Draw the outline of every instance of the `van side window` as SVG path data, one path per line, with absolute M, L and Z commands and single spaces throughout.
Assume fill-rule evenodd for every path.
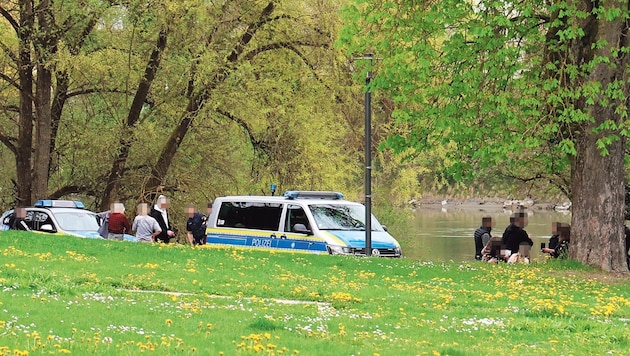
M 217 226 L 265 230 L 277 231 L 280 225 L 280 221 L 282 210 L 282 204 L 274 203 L 244 202 L 223 202 L 218 213 Z
M 296 232 L 295 225 L 298 224 L 303 224 L 307 230 L 311 230 L 307 215 L 301 207 L 297 205 L 288 205 L 287 211 L 287 215 L 285 225 L 285 231 L 290 232 Z
M 54 227 L 52 220 L 47 213 L 38 211 L 27 211 L 26 215 L 24 220 L 29 229 L 37 231 L 41 231 L 41 226 L 48 224 Z

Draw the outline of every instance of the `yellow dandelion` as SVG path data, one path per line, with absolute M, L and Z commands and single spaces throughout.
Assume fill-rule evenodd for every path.
M 171 326 L 172 324 L 172 320 L 170 319 L 166 319 L 166 321 L 165 321 L 168 326 Z

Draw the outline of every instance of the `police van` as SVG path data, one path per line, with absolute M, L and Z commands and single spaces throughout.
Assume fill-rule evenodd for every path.
M 365 223 L 365 205 L 345 200 L 340 192 L 312 191 L 288 191 L 282 196 L 228 196 L 215 199 L 212 212 L 207 223 L 207 243 L 213 245 L 221 245 L 328 254 L 365 255 L 366 240 Z M 372 215 L 371 226 L 371 256 L 402 257 L 401 246 Z

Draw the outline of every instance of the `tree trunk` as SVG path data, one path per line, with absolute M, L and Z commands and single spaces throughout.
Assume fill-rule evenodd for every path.
M 152 171 L 151 177 L 147 181 L 145 191 L 150 192 L 149 197 L 151 201 L 155 200 L 155 196 L 163 182 L 177 152 L 189 129 L 194 119 L 201 109 L 206 101 L 205 96 L 201 95 L 190 99 L 186 112 L 183 117 L 166 142 L 160 154 L 157 162 Z
M 572 172 L 572 191 L 573 195 L 572 206 L 573 213 L 572 218 L 570 257 L 584 264 L 596 266 L 606 271 L 623 272 L 628 272 L 624 250 L 624 200 L 625 196 L 624 181 L 624 152 L 625 140 L 620 140 L 608 146 L 609 154 L 603 157 L 595 142 L 601 135 L 592 134 L 587 131 L 576 142 L 577 154 L 574 161 Z
M 36 143 L 34 153 L 33 178 L 31 198 L 34 200 L 47 198 L 48 188 L 48 179 L 50 159 L 51 133 L 52 135 L 51 127 L 52 123 L 51 116 L 51 90 L 52 80 L 51 71 L 41 64 L 37 68 L 36 93 L 35 102 L 37 122 L 36 123 Z
M 17 187 L 17 192 L 16 205 L 26 206 L 31 204 L 32 150 L 33 140 L 32 136 L 33 124 L 33 102 L 32 98 L 33 86 L 33 68 L 30 49 L 31 39 L 34 23 L 32 3 L 28 0 L 21 0 L 19 5 L 20 7 L 20 26 L 18 30 L 19 42 L 19 62 L 20 102 L 19 129 L 16 153 Z
M 152 83 L 159 67 L 162 53 L 167 46 L 168 29 L 162 29 L 157 40 L 156 46 L 152 52 L 145 68 L 145 73 L 139 84 L 127 117 L 124 130 L 122 130 L 118 153 L 114 160 L 108 176 L 105 189 L 101 200 L 100 207 L 101 211 L 108 210 L 110 205 L 116 199 L 121 180 L 124 174 L 126 164 L 133 142 L 133 129 L 137 123 L 140 117 L 142 108 L 147 97 Z
M 276 8 L 274 2 L 269 2 L 262 10 L 257 20 L 247 25 L 246 29 L 243 33 L 226 59 L 227 63 L 222 67 L 217 70 L 210 84 L 206 87 L 198 94 L 194 96 L 194 65 L 190 77 L 188 95 L 189 101 L 185 112 L 177 126 L 171 134 L 162 151 L 149 179 L 145 185 L 145 191 L 151 192 L 150 197 L 152 201 L 163 182 L 175 156 L 191 125 L 211 95 L 212 90 L 225 80 L 230 72 L 230 67 L 237 63 L 245 48 L 252 40 L 255 33 L 265 22 Z
M 585 83 L 601 83 L 601 91 L 593 104 L 587 104 L 584 97 L 576 104 L 576 108 L 588 113 L 595 120 L 583 123 L 574 132 L 576 136 L 576 154 L 572 168 L 572 200 L 573 206 L 570 257 L 584 264 L 596 266 L 606 271 L 621 272 L 628 272 L 625 253 L 624 218 L 625 181 L 624 176 L 625 137 L 616 129 L 601 130 L 601 126 L 608 122 L 621 126 L 624 120 L 615 108 L 626 105 L 625 100 L 617 101 L 606 96 L 606 89 L 628 79 L 624 75 L 628 65 L 627 54 L 612 58 L 612 63 L 599 62 L 585 79 Z M 582 26 L 585 34 L 583 41 L 577 41 L 573 51 L 576 61 L 581 64 L 602 58 L 610 58 L 611 54 L 627 45 L 627 30 L 624 20 L 610 21 L 593 15 L 583 20 Z M 619 1 L 600 5 L 605 8 L 599 11 L 610 11 L 612 6 L 620 6 L 621 13 L 627 10 L 627 4 L 623 7 Z M 602 153 L 598 140 L 611 137 L 616 138 L 606 145 L 607 154 Z M 581 1 L 582 7 L 594 13 L 591 1 Z M 624 98 L 630 96 L 628 85 L 624 85 Z M 596 42 L 601 46 L 590 46 Z
M 53 34 L 54 20 L 50 0 L 41 0 L 36 9 L 37 30 L 33 42 L 37 65 L 35 102 L 36 120 L 36 143 L 34 152 L 33 177 L 31 197 L 33 201 L 40 199 L 47 198 L 48 190 L 48 183 L 51 146 L 52 122 L 51 112 L 52 76 L 52 69 L 54 65 L 51 60 L 57 51 L 57 44 L 58 38 Z

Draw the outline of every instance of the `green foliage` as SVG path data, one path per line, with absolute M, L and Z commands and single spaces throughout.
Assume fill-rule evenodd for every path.
M 193 117 L 185 137 L 177 142 L 177 154 L 160 183 L 173 199 L 173 209 L 181 210 L 191 201 L 200 206 L 220 195 L 233 194 L 268 194 L 269 183 L 277 183 L 280 189 L 330 189 L 353 192 L 360 186 L 360 132 L 355 132 L 355 118 L 362 118 L 361 107 L 357 101 L 362 91 L 346 73 L 346 58 L 331 45 L 341 21 L 337 16 L 338 2 L 309 2 L 293 1 L 274 3 L 273 13 L 264 19 L 259 18 L 270 2 L 258 1 L 236 1 L 222 4 L 167 0 L 150 2 L 129 2 L 123 7 L 108 2 L 90 1 L 84 4 L 56 3 L 53 10 L 57 25 L 68 24 L 67 31 L 60 31 L 58 51 L 50 63 L 56 90 L 62 76 L 69 81 L 54 148 L 49 180 L 49 193 L 74 192 L 92 208 L 100 207 L 110 171 L 126 140 L 132 144 L 114 195 L 130 208 L 147 197 L 146 186 L 167 139 L 189 113 Z M 131 106 L 159 33 L 166 27 L 168 31 L 166 48 L 137 122 L 130 126 L 127 122 Z M 0 93 L 7 105 L 0 114 L 3 142 L 13 141 L 17 134 L 16 113 L 9 109 L 19 106 L 17 91 L 4 81 Z M 15 75 L 11 61 L 19 42 L 8 23 L 2 20 L 3 49 L 0 53 L 0 69 L 7 78 Z M 15 169 L 3 171 L 1 179 L 3 206 L 12 205 L 11 181 L 15 176 Z M 255 28 L 250 43 L 241 42 L 246 30 Z M 203 103 L 198 110 L 188 112 L 190 103 L 198 99 Z M 241 53 L 235 61 L 227 61 L 234 53 Z
M 588 62 L 578 63 L 573 46 L 587 35 L 581 21 L 590 14 L 569 2 L 555 2 L 546 8 L 536 1 L 512 3 L 442 1 L 433 3 L 389 3 L 385 6 L 371 2 L 360 2 L 345 9 L 344 16 L 348 25 L 341 31 L 340 43 L 350 54 L 369 48 L 384 59 L 379 62 L 374 87 L 389 94 L 397 105 L 393 114 L 402 129 L 389 139 L 386 146 L 398 152 L 407 152 L 409 146 L 425 155 L 436 150 L 444 153 L 446 159 L 454 161 L 445 167 L 448 176 L 460 180 L 473 177 L 494 167 L 500 167 L 518 176 L 520 170 L 533 172 L 528 178 L 553 176 L 568 173 L 569 159 L 577 153 L 574 144 L 579 125 L 593 121 L 592 114 L 575 103 L 613 107 L 621 118 L 626 118 L 624 80 L 614 80 L 609 83 L 583 80 L 595 67 L 602 65 L 613 66 L 617 52 L 627 50 L 596 41 L 593 48 L 603 47 Z M 603 155 L 607 155 L 607 146 L 620 139 L 622 121 L 609 119 L 594 126 L 594 132 L 603 132 L 597 146 Z M 592 12 L 607 21 L 623 20 L 627 14 L 618 8 L 601 6 Z M 561 188 L 569 189 L 565 182 Z

